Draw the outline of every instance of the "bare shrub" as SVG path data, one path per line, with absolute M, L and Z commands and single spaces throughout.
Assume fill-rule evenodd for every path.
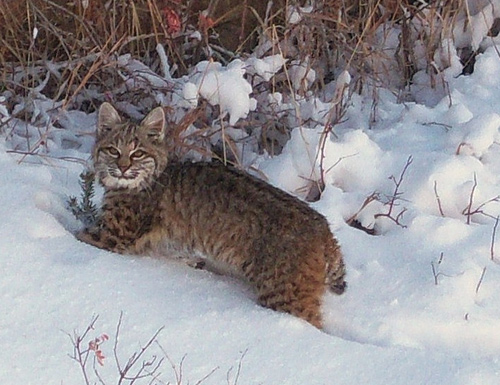
M 475 195 L 478 184 L 477 177 L 476 173 L 474 173 L 473 178 L 473 183 L 469 197 L 468 205 L 462 210 L 462 214 L 466 217 L 466 222 L 469 226 L 472 221 L 474 215 L 480 215 L 497 220 L 494 215 L 488 213 L 484 210 L 487 205 L 491 203 L 498 202 L 500 201 L 500 194 L 492 198 L 487 200 L 480 204 L 475 207 L 474 205 Z
M 287 24 L 283 37 L 285 43 L 283 50 L 287 57 L 312 59 L 310 66 L 322 74 L 318 77 L 326 82 L 337 75 L 339 71 L 346 70 L 352 75 L 359 93 L 367 85 L 388 86 L 392 88 L 400 88 L 410 85 L 414 74 L 419 70 L 425 70 L 432 75 L 437 75 L 436 71 L 444 68 L 436 68 L 435 53 L 446 48 L 446 39 L 453 39 L 453 29 L 459 17 L 467 17 L 467 3 L 462 0 L 440 1 L 390 0 L 349 0 L 343 1 L 323 0 L 315 3 L 315 9 L 298 8 L 300 22 Z
M 47 155 L 47 139 L 60 127 L 59 118 L 64 111 L 75 110 L 91 113 L 104 101 L 113 102 L 120 111 L 130 113 L 139 120 L 145 112 L 158 104 L 169 105 L 171 121 L 187 131 L 178 137 L 188 151 L 200 157 L 217 157 L 245 168 L 252 162 L 244 159 L 243 148 L 249 153 L 279 154 L 295 127 L 323 128 L 323 140 L 334 136 L 334 129 L 349 108 L 350 96 L 356 93 L 371 95 L 373 100 L 371 122 L 377 119 L 377 88 L 388 88 L 403 101 L 412 97 L 410 91 L 416 74 L 423 72 L 432 86 L 446 88 L 443 72 L 459 50 L 465 65 L 472 63 L 478 48 L 470 44 L 453 45 L 455 31 L 471 34 L 467 19 L 473 16 L 467 0 L 432 1 L 420 0 L 321 0 L 308 7 L 300 0 L 259 2 L 228 0 L 179 1 L 175 0 L 118 0 L 110 2 L 46 0 L 27 0 L 22 2 L 4 1 L 0 9 L 0 21 L 3 27 L 0 36 L 0 93 L 10 117 L 6 124 L 10 131 L 24 128 L 23 123 L 29 122 L 28 130 L 39 131 L 26 135 L 27 143 L 14 149 L 29 155 Z M 215 61 L 224 65 L 236 58 L 264 58 L 279 54 L 287 63 L 269 80 L 247 73 L 246 78 L 252 87 L 257 109 L 231 127 L 220 116 L 220 109 L 199 97 L 195 115 L 188 107 L 177 106 L 184 96 L 179 79 L 196 71 L 196 64 L 203 60 Z M 337 103 L 331 89 L 339 88 L 346 73 L 350 80 L 346 96 Z M 318 102 L 332 105 L 320 119 L 317 115 L 304 116 L 304 110 L 313 110 Z M 322 175 L 314 179 L 313 200 L 322 192 Z M 183 126 L 182 119 L 186 114 L 190 123 Z
M 15 88 L 17 92 L 25 92 L 41 84 L 42 80 L 39 68 L 50 63 L 63 63 L 64 70 L 57 69 L 44 87 L 45 95 L 53 99 L 65 101 L 64 106 L 79 92 L 97 86 L 104 92 L 117 87 L 123 80 L 114 61 L 119 55 L 128 54 L 139 59 L 154 72 L 160 72 L 162 64 L 157 51 L 158 43 L 163 46 L 170 62 L 170 72 L 179 76 L 187 73 L 196 62 L 210 58 L 224 62 L 246 52 L 259 56 L 281 52 L 285 57 L 309 67 L 316 72 L 316 85 L 322 86 L 346 70 L 353 76 L 356 91 L 361 92 L 366 84 L 401 87 L 409 85 L 416 71 L 424 69 L 432 76 L 437 75 L 435 53 L 446 48 L 442 43 L 453 38 L 453 27 L 468 14 L 467 2 L 463 0 L 439 1 L 392 0 L 320 0 L 312 7 L 300 7 L 300 1 L 255 2 L 230 0 L 220 1 L 210 0 L 181 2 L 172 0 L 140 0 L 132 2 L 121 0 L 110 2 L 46 0 L 28 0 L 21 2 L 3 2 L 0 8 L 0 22 L 4 27 L 0 39 L 0 58 L 1 78 L 8 89 Z M 16 70 L 15 63 L 22 65 L 27 73 L 21 75 Z
M 367 197 L 362 204 L 359 210 L 346 221 L 350 226 L 363 231 L 370 235 L 377 235 L 377 234 L 374 228 L 366 228 L 358 219 L 358 218 L 365 208 L 373 202 L 379 202 L 386 208 L 386 212 L 378 213 L 374 215 L 374 219 L 385 218 L 402 228 L 408 227 L 402 223 L 402 219 L 407 210 L 406 207 L 400 207 L 402 201 L 405 200 L 401 197 L 404 193 L 401 189 L 406 174 L 413 161 L 413 157 L 409 156 L 398 178 L 392 175 L 388 178 L 393 182 L 394 188 L 392 194 L 384 196 L 378 192 L 374 192 Z
M 78 364 L 84 385 L 92 385 L 98 383 L 102 385 L 114 384 L 119 385 L 127 385 L 154 384 L 165 385 L 172 384 L 179 385 L 192 383 L 184 377 L 186 377 L 184 366 L 187 355 L 183 356 L 179 363 L 174 362 L 170 357 L 159 341 L 159 336 L 163 328 L 159 328 L 148 340 L 144 345 L 130 355 L 124 360 L 121 356 L 122 348 L 119 347 L 119 340 L 122 332 L 123 314 L 121 314 L 118 321 L 115 332 L 113 336 L 103 333 L 96 333 L 98 316 L 93 316 L 90 322 L 83 332 L 74 331 L 68 334 L 73 350 L 68 356 Z M 227 385 L 237 385 L 241 375 L 243 361 L 247 351 L 246 349 L 239 358 L 236 370 L 232 367 L 227 370 L 226 377 Z M 217 371 L 220 367 L 215 367 L 194 384 L 200 385 Z M 174 382 L 167 381 L 164 369 L 166 362 L 170 367 L 174 378 Z M 114 370 L 110 378 L 109 369 L 104 376 L 102 368 L 113 364 Z M 112 347 L 106 348 L 111 343 Z M 109 353 L 113 356 L 108 358 Z

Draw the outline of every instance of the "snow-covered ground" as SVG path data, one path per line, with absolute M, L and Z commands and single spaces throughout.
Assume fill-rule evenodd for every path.
M 183 373 L 180 383 L 227 384 L 398 384 L 497 385 L 500 380 L 500 232 L 496 225 L 500 210 L 500 57 L 492 46 L 479 56 L 472 76 L 458 76 L 456 65 L 444 75 L 450 89 L 435 100 L 437 91 L 422 87 L 415 96 L 420 102 L 397 103 L 394 94 L 380 90 L 376 120 L 372 121 L 372 99 L 353 95 L 345 117 L 322 146 L 322 128 L 296 127 L 282 154 L 273 158 L 261 156 L 254 161 L 270 182 L 295 194 L 323 169 L 326 188 L 314 207 L 326 216 L 343 247 L 347 268 L 348 291 L 341 297 L 326 295 L 324 308 L 326 325 L 324 333 L 297 318 L 258 307 L 251 289 L 239 281 L 190 268 L 173 261 L 117 255 L 78 242 L 71 233 L 79 226 L 65 205 L 69 195 L 79 195 L 78 175 L 84 169 L 80 161 L 88 160 L 95 116 L 73 111 L 68 128 L 48 135 L 46 156 L 22 156 L 8 151 L 27 138 L 10 137 L 0 147 L 0 384 L 47 384 L 80 385 L 85 383 L 77 363 L 68 356 L 74 353 L 69 335 L 81 335 L 96 315 L 98 319 L 81 344 L 85 349 L 93 338 L 106 334 L 111 338 L 100 345 L 105 365 L 97 365 L 105 384 L 119 383 L 114 356 L 115 349 L 122 365 L 162 327 L 157 339 L 145 353 L 144 359 L 168 356 L 176 370 L 166 360 L 155 383 L 176 383 L 176 374 Z M 231 124 L 244 117 L 259 102 L 249 97 L 252 88 L 243 80 L 244 64 L 237 60 L 226 68 L 215 66 L 213 76 L 192 76 L 183 89 L 186 106 L 195 105 L 199 94 L 228 113 Z M 253 73 L 276 72 L 284 62 L 253 61 Z M 375 230 L 376 236 L 349 226 L 345 222 L 355 216 L 363 228 Z M 221 78 L 232 86 L 215 98 L 213 92 Z M 322 109 L 317 100 L 315 111 L 304 112 L 319 116 L 332 106 Z M 92 354 L 87 367 L 93 384 Z M 116 350 L 116 329 L 123 312 Z M 150 377 L 136 383 L 150 384 Z M 374 193 L 378 197 L 364 205 Z M 317 156 L 321 147 L 325 158 Z M 204 73 L 210 65 L 202 63 Z

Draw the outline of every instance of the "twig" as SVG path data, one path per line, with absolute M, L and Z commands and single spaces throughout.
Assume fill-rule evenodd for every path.
M 68 333 L 66 333 L 70 339 L 73 346 L 73 355 L 69 355 L 70 358 L 78 363 L 83 376 L 85 385 L 92 385 L 88 375 L 87 370 L 87 362 L 90 354 L 90 350 L 87 346 L 86 350 L 82 348 L 82 343 L 87 337 L 90 332 L 95 329 L 95 325 L 99 317 L 98 315 L 94 315 L 84 332 L 80 334 L 75 330 L 72 335 Z
M 442 251 L 438 260 L 437 263 L 433 262 L 431 262 L 432 274 L 433 272 L 434 280 L 434 284 L 437 285 L 439 284 L 439 277 L 442 276 L 450 278 L 462 275 L 465 273 L 463 272 L 457 274 L 451 275 L 440 272 L 438 266 L 440 266 L 442 262 L 444 257 L 444 253 Z
M 227 385 L 237 385 L 241 373 L 242 365 L 243 360 L 246 355 L 248 351 L 248 347 L 242 354 L 238 363 L 234 380 L 232 384 L 230 382 L 230 374 L 233 368 L 230 368 L 227 373 L 226 375 Z
M 329 138 L 329 134 L 331 133 L 333 129 L 333 125 L 329 122 L 327 122 L 322 133 L 320 137 L 319 150 L 319 152 L 317 156 L 319 157 L 320 181 L 319 180 L 320 185 L 324 188 L 325 184 L 325 180 L 324 179 L 325 175 L 324 168 L 324 161 L 326 157 L 325 150 L 327 139 Z
M 500 199 L 500 195 L 490 199 L 484 202 L 478 206 L 474 209 L 472 208 L 474 201 L 474 197 L 478 183 L 477 182 L 477 176 L 474 172 L 473 184 L 469 198 L 469 203 L 461 213 L 467 217 L 466 224 L 470 225 L 473 215 L 480 214 L 490 218 L 497 219 L 494 216 L 483 211 L 483 208 L 488 204 L 494 202 L 498 202 Z
M 332 100 L 332 106 L 327 115 L 327 122 L 324 126 L 324 128 L 320 138 L 319 148 L 319 152 L 316 157 L 319 157 L 320 178 L 321 185 L 325 186 L 324 176 L 330 170 L 324 171 L 325 147 L 328 139 L 333 131 L 334 126 L 340 124 L 347 112 L 348 107 L 345 99 L 345 92 L 349 87 L 349 79 L 340 78 L 336 80 L 339 82 L 336 86 L 335 94 Z M 343 72 L 347 74 L 347 70 Z M 339 161 L 344 158 L 343 156 Z M 331 170 L 335 165 L 330 168 Z
M 181 359 L 179 366 L 175 364 L 161 344 L 157 340 L 156 343 L 163 354 L 169 363 L 174 373 L 176 380 L 175 385 L 182 385 L 183 375 L 183 365 L 187 355 L 184 355 Z M 199 385 L 209 378 L 212 374 L 219 370 L 219 366 L 216 366 L 208 373 L 202 378 L 195 383 L 195 385 Z
M 376 192 L 374 192 L 365 199 L 359 210 L 346 221 L 346 223 L 350 226 L 363 231 L 370 235 L 375 235 L 375 233 L 374 229 L 370 229 L 363 226 L 357 219 L 358 215 L 362 212 L 364 208 L 368 206 L 371 202 L 380 200 L 379 194 Z
M 123 381 L 130 381 L 130 385 L 131 385 L 138 379 L 152 376 L 158 369 L 161 366 L 163 359 L 157 360 L 158 356 L 153 356 L 149 361 L 143 361 L 141 366 L 134 375 L 130 376 L 129 373 L 133 369 L 144 354 L 151 346 L 164 327 L 159 328 L 144 346 L 137 352 L 133 353 L 123 368 L 120 363 L 117 352 L 117 346 L 123 315 L 121 312 L 118 322 L 115 335 L 114 352 L 115 362 L 120 375 L 119 380 L 117 384 L 119 385 L 123 383 Z M 149 371 L 148 368 L 152 368 Z
M 437 285 L 439 284 L 438 277 L 444 273 L 438 272 L 438 268 L 437 270 L 434 262 L 431 262 L 431 266 L 434 278 L 434 282 L 436 286 Z M 443 251 L 442 253 L 441 251 L 440 257 L 437 263 L 437 265 L 440 265 L 442 262 L 444 255 Z
M 102 385 L 106 385 L 106 383 L 101 375 L 99 367 L 104 365 L 105 358 L 100 349 L 100 345 L 109 338 L 106 334 L 102 334 L 98 337 L 90 340 L 87 346 L 84 344 L 91 330 L 94 330 L 98 316 L 94 316 L 85 331 L 81 335 L 75 331 L 72 335 L 67 333 L 73 346 L 73 354 L 69 357 L 77 362 L 83 375 L 85 385 L 95 385 L 97 380 Z M 150 384 L 158 380 L 160 374 L 158 371 L 163 363 L 164 359 L 153 354 L 149 360 L 144 360 L 140 365 L 139 362 L 146 352 L 151 346 L 163 328 L 160 328 L 141 349 L 130 356 L 125 366 L 121 366 L 118 356 L 118 343 L 123 315 L 121 312 L 116 330 L 113 350 L 118 376 L 117 385 L 124 383 L 128 385 L 134 385 L 137 381 L 147 378 L 151 378 Z M 93 355 L 94 359 L 92 367 L 93 369 L 94 379 L 89 374 L 89 363 L 88 359 Z M 132 369 L 136 372 L 132 374 Z
M 426 122 L 421 124 L 424 126 L 429 126 L 434 125 L 443 127 L 445 130 L 447 132 L 451 130 L 452 126 L 448 124 L 437 122 Z
M 446 216 L 444 214 L 444 212 L 442 206 L 440 197 L 438 193 L 437 186 L 437 181 L 434 181 L 434 191 L 438 207 L 439 212 L 442 217 Z
M 493 229 L 492 234 L 490 249 L 490 258 L 493 262 L 495 260 L 495 256 L 494 253 L 496 234 L 498 225 L 499 224 L 500 216 L 497 216 L 495 222 Z
M 355 153 L 353 154 L 352 154 L 340 157 L 338 159 L 335 163 L 326 170 L 325 171 L 325 175 L 328 173 L 335 167 L 344 160 L 359 155 L 359 153 Z
M 477 187 L 477 177 L 475 171 L 474 173 L 473 180 L 473 184 L 469 198 L 469 203 L 467 207 L 463 210 L 463 214 L 467 216 L 466 224 L 470 225 L 472 215 L 473 215 L 472 211 L 472 207 L 475 191 Z
M 209 377 L 219 369 L 218 365 L 217 367 L 215 367 L 206 375 L 198 381 L 197 381 L 195 385 L 199 385 L 209 378 Z
M 183 369 L 183 364 L 186 357 L 186 355 L 184 355 L 181 359 L 179 365 L 179 369 L 177 366 L 170 357 L 166 351 L 163 347 L 159 342 L 156 342 L 156 343 L 169 363 L 174 373 L 176 380 L 176 385 L 180 385 L 182 383 Z
M 386 204 L 389 208 L 387 213 L 376 214 L 374 218 L 385 217 L 391 220 L 395 223 L 403 228 L 406 228 L 406 225 L 401 224 L 400 220 L 404 214 L 408 209 L 404 208 L 395 216 L 393 215 L 393 211 L 397 204 L 396 202 L 401 199 L 401 195 L 403 194 L 400 190 L 404 177 L 409 167 L 413 161 L 413 157 L 410 155 L 407 160 L 398 180 L 393 175 L 389 179 L 393 181 L 394 185 L 394 191 L 388 202 Z
M 74 157 L 54 156 L 46 154 L 41 154 L 34 152 L 36 149 L 32 151 L 22 151 L 13 149 L 15 150 L 8 150 L 5 152 L 14 154 L 23 155 L 22 156 L 18 163 L 22 163 L 26 157 L 31 156 L 35 156 L 39 157 L 44 160 L 53 160 L 51 159 L 70 162 L 77 163 L 83 165 L 88 165 L 86 160 Z
M 478 294 L 478 292 L 483 281 L 486 271 L 486 269 L 488 268 L 484 267 L 481 274 L 480 278 L 476 286 L 475 293 Z

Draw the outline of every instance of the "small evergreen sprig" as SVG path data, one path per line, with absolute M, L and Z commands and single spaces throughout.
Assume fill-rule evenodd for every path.
M 98 209 L 93 200 L 95 193 L 95 173 L 89 170 L 81 172 L 79 183 L 82 191 L 80 199 L 74 196 L 70 196 L 68 200 L 68 205 L 73 215 L 87 227 L 95 223 L 98 215 Z

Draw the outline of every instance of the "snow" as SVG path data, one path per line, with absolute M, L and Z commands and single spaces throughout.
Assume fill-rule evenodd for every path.
M 249 96 L 253 91 L 251 86 L 243 76 L 245 73 L 244 63 L 240 60 L 236 59 L 227 66 L 227 68 L 222 68 L 221 63 L 205 61 L 199 63 L 196 67 L 195 74 L 191 77 L 190 82 L 186 83 L 184 93 L 189 101 L 195 104 L 198 99 L 196 94 L 208 100 L 210 104 L 220 106 L 221 114 L 229 114 L 229 124 L 233 125 L 240 119 L 246 117 L 250 110 L 255 109 L 255 100 Z M 198 91 L 193 96 L 194 91 Z
M 288 69 L 290 80 L 294 90 L 298 91 L 302 89 L 306 89 L 315 81 L 316 77 L 316 72 L 311 68 L 309 62 L 309 58 L 304 61 L 292 61 L 290 66 Z
M 291 24 L 298 24 L 302 19 L 302 15 L 310 13 L 314 10 L 312 6 L 306 7 L 298 7 L 290 6 L 288 7 L 287 8 L 287 22 Z
M 398 103 L 391 92 L 380 92 L 377 118 L 373 120 L 370 96 L 352 96 L 344 119 L 324 143 L 324 159 L 319 155 L 324 127 L 296 126 L 280 156 L 261 155 L 255 164 L 272 184 L 303 197 L 305 186 L 324 172 L 325 188 L 319 200 L 311 205 L 326 216 L 342 246 L 347 266 L 348 291 L 342 296 L 326 295 L 324 304 L 325 330 L 321 331 L 296 318 L 259 307 L 250 288 L 237 280 L 190 268 L 175 261 L 113 254 L 78 242 L 73 235 L 80 225 L 65 206 L 69 195 L 79 195 L 78 176 L 89 156 L 95 115 L 69 110 L 57 118 L 62 129 L 48 132 L 37 156 L 24 156 L 13 150 L 37 133 L 33 125 L 15 126 L 28 137 L 11 135 L 0 146 L 0 216 L 2 220 L 0 235 L 0 342 L 0 384 L 85 384 L 77 364 L 68 357 L 74 350 L 67 334 L 82 333 L 95 315 L 99 316 L 83 345 L 105 333 L 111 338 L 100 346 L 106 359 L 100 373 L 107 384 L 118 382 L 113 353 L 119 314 L 124 313 L 118 339 L 117 353 L 123 363 L 161 328 L 157 343 L 146 352 L 146 357 L 166 355 L 182 372 L 183 384 L 197 382 L 213 371 L 202 384 L 403 384 L 496 385 L 500 374 L 500 298 L 498 294 L 500 246 L 496 220 L 500 214 L 500 113 L 498 75 L 500 60 L 493 46 L 479 56 L 473 74 L 459 77 L 453 70 L 445 74 L 450 93 L 431 103 L 431 89 L 422 89 L 417 102 Z M 270 76 L 284 64 L 281 57 L 266 61 L 234 61 L 226 67 L 214 62 L 199 63 L 197 71 L 184 79 L 182 93 L 187 105 L 201 96 L 228 114 L 230 126 L 246 116 L 256 104 L 246 73 Z M 331 104 L 298 98 L 299 108 L 322 123 Z M 132 65 L 144 77 L 160 84 L 167 82 L 130 57 L 122 57 L 122 65 Z M 33 103 L 34 118 L 51 122 L 50 100 Z M 163 383 L 176 383 L 175 372 L 167 362 L 160 371 Z M 350 226 L 345 222 L 354 216 L 364 227 L 375 231 L 376 236 Z M 286 99 L 278 92 L 266 96 L 285 110 Z M 396 187 L 398 192 L 391 218 L 387 218 Z M 1 104 L 2 121 L 9 119 L 8 112 Z M 338 82 L 349 87 L 348 73 Z M 379 199 L 366 202 L 373 193 Z
M 454 28 L 454 34 L 458 37 L 457 42 L 457 46 L 461 48 L 471 45 L 473 49 L 477 49 L 487 34 L 493 24 L 495 18 L 499 16 L 500 14 L 496 6 L 491 3 L 480 6 L 476 13 L 467 17 L 462 17 L 462 19 Z M 475 2 L 471 2 L 472 6 Z M 463 33 L 466 31 L 470 33 Z
M 268 81 L 286 64 L 286 59 L 280 54 L 276 54 L 261 59 L 254 57 L 249 58 L 246 62 L 246 69 L 247 73 L 252 74 L 254 73 L 259 75 L 263 80 Z

